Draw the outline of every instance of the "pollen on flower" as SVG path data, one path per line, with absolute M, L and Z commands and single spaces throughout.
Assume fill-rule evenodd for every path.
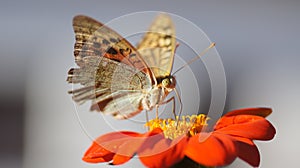
M 198 133 L 200 133 L 204 126 L 207 126 L 207 120 L 209 119 L 206 115 L 202 114 L 198 114 L 200 115 L 183 116 L 179 119 L 178 115 L 176 120 L 170 118 L 166 119 L 162 119 L 158 118 L 148 121 L 145 125 L 145 126 L 149 127 L 150 131 L 156 128 L 159 128 L 163 130 L 165 138 L 174 139 L 182 135 L 194 136 Z

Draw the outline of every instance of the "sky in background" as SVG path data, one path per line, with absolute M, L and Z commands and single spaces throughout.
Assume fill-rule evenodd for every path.
M 74 40 L 74 33 L 72 27 L 72 19 L 75 15 L 82 14 L 92 17 L 104 23 L 133 12 L 152 11 L 160 11 L 169 12 L 187 19 L 203 30 L 207 34 L 211 41 L 216 42 L 216 47 L 224 66 L 227 83 L 227 95 L 224 113 L 235 108 L 264 106 L 273 108 L 273 114 L 268 118 L 275 126 L 277 130 L 276 137 L 270 142 L 257 142 L 261 155 L 261 168 L 297 167 L 300 153 L 300 136 L 298 132 L 300 112 L 299 108 L 300 92 L 300 59 L 299 55 L 300 24 L 299 20 L 300 12 L 300 1 L 294 0 L 235 1 L 231 0 L 221 1 L 214 0 L 208 1 L 144 1 L 132 0 L 124 1 L 118 0 L 102 1 L 98 0 L 82 1 L 77 0 L 59 1 L 55 0 L 45 2 L 33 0 L 28 1 L 8 1 L 0 3 L 0 18 L 1 22 L 0 35 L 0 101 L 1 115 L 0 122 L 1 137 L 0 144 L 0 167 L 48 168 L 57 167 L 87 168 L 96 166 L 82 162 L 81 158 L 91 141 L 80 126 L 71 97 L 67 92 L 73 87 L 65 82 L 68 69 L 74 66 L 73 50 Z M 199 111 L 208 110 L 209 102 L 206 98 L 208 83 L 207 73 L 202 61 L 191 65 L 191 70 L 194 74 L 199 86 L 200 101 Z M 101 121 L 101 114 L 83 112 L 79 114 L 83 123 L 96 123 L 88 128 L 93 135 L 105 133 L 107 125 L 95 121 L 98 115 Z M 184 25 L 176 22 L 179 34 L 192 42 L 199 43 L 199 48 L 197 52 L 201 51 L 203 40 L 186 32 L 179 31 Z M 119 32 L 139 26 L 148 26 L 151 22 L 131 22 L 126 25 L 113 28 Z M 180 55 L 189 55 L 190 51 L 183 45 L 177 49 Z M 244 163 L 238 160 L 228 167 L 250 167 Z M 118 167 L 129 167 L 140 164 L 136 158 L 126 164 Z M 187 97 L 184 102 L 191 102 L 198 97 Z M 89 109 L 88 104 L 80 108 L 79 112 Z M 176 79 L 183 82 L 187 80 L 183 76 Z M 187 61 L 193 56 L 186 56 Z

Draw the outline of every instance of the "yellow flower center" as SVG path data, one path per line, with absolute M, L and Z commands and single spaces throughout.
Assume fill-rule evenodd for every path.
M 198 114 L 200 115 L 183 116 L 179 119 L 178 115 L 176 120 L 172 119 L 159 119 L 159 118 L 148 121 L 145 125 L 145 126 L 149 127 L 150 131 L 156 128 L 159 128 L 163 130 L 165 138 L 174 139 L 182 135 L 193 136 L 201 132 L 202 129 L 206 126 L 207 126 L 207 120 L 209 119 L 206 115 L 202 114 Z

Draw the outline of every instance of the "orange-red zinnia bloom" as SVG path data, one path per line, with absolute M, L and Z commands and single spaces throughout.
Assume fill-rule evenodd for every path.
M 210 132 L 201 132 L 202 127 L 206 124 L 206 119 L 199 117 L 188 124 L 186 120 L 176 123 L 176 130 L 172 129 L 170 120 L 159 120 L 163 122 L 154 122 L 149 132 L 142 134 L 134 132 L 124 131 L 109 133 L 101 136 L 95 140 L 90 148 L 86 152 L 83 158 L 84 161 L 92 163 L 109 162 L 116 165 L 125 163 L 129 160 L 136 154 L 144 165 L 148 167 L 169 167 L 179 162 L 185 157 L 187 157 L 201 165 L 208 166 L 218 166 L 230 164 L 237 157 L 238 157 L 255 167 L 259 166 L 260 159 L 259 152 L 252 140 L 271 140 L 275 134 L 275 129 L 269 121 L 264 118 L 272 112 L 270 108 L 250 108 L 246 109 L 235 110 L 228 113 L 220 119 L 214 127 L 214 130 Z M 186 128 L 189 130 L 180 134 L 182 128 Z M 174 136 L 169 133 L 176 133 Z

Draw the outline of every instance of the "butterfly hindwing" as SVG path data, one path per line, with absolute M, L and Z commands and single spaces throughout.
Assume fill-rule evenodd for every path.
M 103 113 L 112 114 L 116 116 L 120 119 L 125 118 L 131 116 L 133 112 L 139 112 L 142 110 L 141 105 L 141 100 L 143 97 L 143 90 L 151 88 L 152 84 L 150 79 L 148 75 L 132 67 L 122 63 L 114 61 L 104 57 L 89 62 L 92 62 L 87 66 L 79 68 L 72 68 L 69 72 L 67 81 L 70 83 L 81 83 L 84 87 L 70 91 L 69 93 L 73 94 L 73 100 L 78 103 L 81 104 L 88 100 L 92 100 L 92 105 L 91 110 L 102 111 Z M 130 102 L 134 101 L 134 107 Z M 119 115 L 120 112 L 123 115 Z M 87 59 L 92 57 L 88 57 Z

